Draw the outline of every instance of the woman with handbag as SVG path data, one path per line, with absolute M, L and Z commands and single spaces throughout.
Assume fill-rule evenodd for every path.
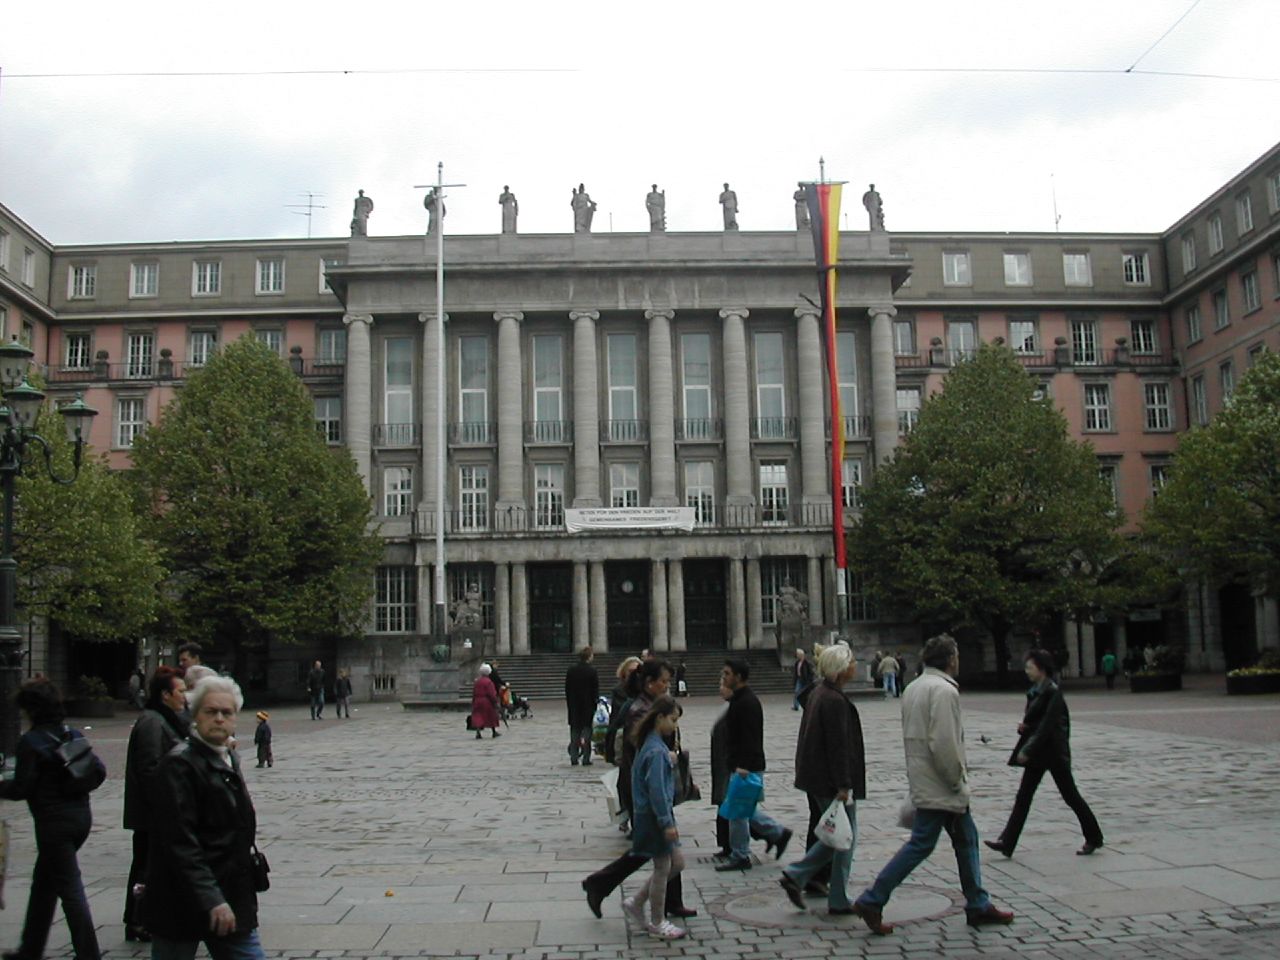
M 37 854 L 19 950 L 3 953 L 4 960 L 38 960 L 43 955 L 57 903 L 61 901 L 77 960 L 97 960 L 101 955 L 76 856 L 91 831 L 92 819 L 88 794 L 72 788 L 64 762 L 56 753 L 64 743 L 82 739 L 81 732 L 63 726 L 65 714 L 58 690 L 46 677 L 38 676 L 23 683 L 14 700 L 31 727 L 17 742 L 15 779 L 0 784 L 0 797 L 13 800 L 26 799 L 33 818 Z M 105 768 L 97 757 L 90 754 L 95 771 L 92 781 L 99 785 L 107 777 Z
M 482 729 L 490 728 L 494 739 L 500 735 L 497 728 L 500 722 L 497 691 L 491 679 L 492 668 L 487 663 L 481 665 L 478 676 L 475 681 L 473 687 L 471 718 L 471 727 L 474 731 L 477 740 L 482 738 Z
M 652 858 L 652 875 L 634 896 L 622 900 L 623 913 L 637 926 L 644 926 L 652 936 L 666 941 L 685 937 L 685 930 L 672 924 L 664 915 L 668 880 L 680 873 L 684 865 L 674 813 L 676 794 L 676 762 L 666 740 L 676 735 L 682 710 L 672 696 L 664 694 L 656 699 L 635 730 L 633 737 L 637 750 L 632 772 L 633 854 Z M 646 922 L 645 915 L 646 903 L 650 912 Z

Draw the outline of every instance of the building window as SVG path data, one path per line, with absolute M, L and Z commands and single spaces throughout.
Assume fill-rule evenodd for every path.
M 494 607 L 495 592 L 494 583 L 494 568 L 492 564 L 482 563 L 468 563 L 466 564 L 450 564 L 449 571 L 450 610 L 455 611 L 455 618 L 459 610 L 470 609 L 478 599 L 480 610 L 480 621 L 478 625 L 481 629 L 490 630 L 495 628 Z
M 414 408 L 413 399 L 413 341 L 409 338 L 387 338 L 384 343 L 384 441 L 390 445 L 411 445 L 413 441 Z
M 1072 320 L 1071 324 L 1072 342 L 1072 362 L 1077 365 L 1097 365 L 1099 361 L 1099 355 L 1097 339 L 1097 328 L 1094 320 Z
M 689 461 L 684 464 L 685 492 L 685 507 L 693 507 L 695 526 L 713 526 L 715 522 L 715 477 L 713 461 Z
M 608 415 L 610 422 L 609 435 L 612 440 L 640 440 L 637 389 L 637 362 L 636 337 L 632 334 L 609 334 L 606 338 L 608 381 Z
M 1232 397 L 1234 392 L 1234 370 L 1233 363 L 1229 360 L 1220 364 L 1219 369 L 1219 375 L 1220 393 L 1223 405 L 1228 403 Z
M 1243 235 L 1251 231 L 1254 227 L 1251 197 L 1250 193 L 1245 192 L 1236 197 L 1235 203 L 1238 235 Z
M 1228 297 L 1225 289 L 1219 289 L 1212 293 L 1215 329 L 1222 329 L 1230 323 Z
M 864 578 L 850 569 L 841 570 L 837 569 L 837 577 L 843 579 L 846 586 L 845 599 L 845 622 L 862 622 L 879 620 L 879 612 L 866 590 Z
M 319 293 L 324 293 L 333 292 L 327 277 L 327 273 L 331 270 L 344 265 L 344 260 L 340 258 L 322 257 L 319 263 Z
M 1135 319 L 1130 321 L 1130 340 L 1132 353 L 1139 354 L 1153 354 L 1157 353 L 1156 324 L 1153 319 Z
M 486 465 L 467 465 L 459 467 L 459 501 L 460 511 L 459 524 L 461 530 L 480 531 L 488 529 L 489 507 L 489 492 L 488 487 L 489 471 Z
M 116 446 L 120 448 L 129 448 L 146 426 L 145 397 L 123 397 L 117 399 L 116 412 Z
M 314 398 L 314 412 L 316 423 L 325 442 L 331 445 L 336 445 L 342 443 L 342 398 L 337 396 L 320 396 Z
M 971 285 L 971 276 L 969 252 L 943 252 L 944 285 L 965 286 Z
M 411 466 L 388 466 L 383 470 L 384 486 L 384 495 L 383 514 L 388 517 L 407 516 L 411 508 L 413 484 L 413 471 Z
M 1267 348 L 1265 343 L 1257 343 L 1249 348 L 1247 355 L 1247 369 L 1254 367 L 1258 361 L 1260 361 Z
M 1005 252 L 1003 256 L 1004 278 L 1006 286 L 1030 286 L 1032 282 L 1032 276 L 1031 261 L 1029 253 L 1013 253 Z
M 34 342 L 34 326 L 32 322 L 24 318 L 22 322 L 21 332 L 19 340 L 25 346 L 32 347 Z
M 761 623 L 766 626 L 776 626 L 780 618 L 783 592 L 787 586 L 805 594 L 807 587 L 807 562 L 805 558 L 773 558 L 761 558 L 760 567 L 761 589 Z M 813 610 L 810 615 L 816 615 L 817 611 Z
M 69 295 L 70 299 L 86 299 L 93 298 L 96 294 L 96 265 L 71 266 L 70 271 Z
M 154 333 L 133 333 L 126 336 L 126 377 L 131 379 L 150 378 L 153 374 L 154 344 Z
M 158 263 L 133 263 L 131 269 L 130 298 L 138 298 L 155 297 L 158 292 L 158 279 L 159 267 Z
M 1192 414 L 1197 425 L 1202 426 L 1207 425 L 1209 421 L 1207 391 L 1203 375 L 1194 377 L 1191 381 L 1192 405 Z
M 1085 407 L 1085 431 L 1111 431 L 1110 390 L 1108 384 L 1086 384 L 1084 389 Z
M 1069 286 L 1092 286 L 1090 259 L 1089 254 L 1085 253 L 1063 253 L 1064 283 Z
M 330 366 L 345 365 L 346 339 L 346 328 L 323 328 L 318 331 L 317 350 L 317 364 Z
M 1150 497 L 1156 499 L 1162 492 L 1168 481 L 1169 469 L 1169 464 L 1156 463 L 1148 465 Z
M 10 235 L 7 231 L 0 229 L 0 271 L 8 272 L 9 260 Z
M 898 418 L 898 431 L 899 435 L 909 433 L 918 422 L 921 405 L 921 392 L 919 387 L 896 388 L 896 407 Z
M 563 440 L 562 369 L 562 354 L 561 337 L 557 335 L 533 336 L 534 439 L 543 442 L 557 442 Z
M 710 337 L 706 334 L 697 333 L 681 335 L 681 357 L 684 429 L 683 436 L 687 439 L 712 439 L 714 435 L 711 374 Z
M 858 491 L 862 483 L 862 460 L 858 458 L 849 458 L 842 461 L 841 486 L 841 492 L 842 506 L 847 509 L 859 506 L 859 496 Z
M 1272 214 L 1280 213 L 1280 170 L 1276 170 L 1267 176 L 1269 209 Z
M 28 287 L 34 287 L 35 281 L 35 252 L 29 248 L 24 248 L 21 272 L 21 282 Z
M 847 421 L 858 416 L 859 404 L 858 399 L 855 337 L 853 331 L 838 331 L 837 336 L 837 373 L 839 388 L 840 414 Z M 851 432 L 845 429 L 846 435 Z
M 1009 342 L 1012 349 L 1019 354 L 1039 354 L 1039 344 L 1036 319 L 1026 318 L 1010 318 L 1008 322 Z
M 216 352 L 217 342 L 217 335 L 215 330 L 194 330 L 189 333 L 188 354 L 188 365 L 195 367 L 205 366 Z
M 216 296 L 221 294 L 221 266 L 220 261 L 197 261 L 193 263 L 192 296 Z
M 759 466 L 761 519 L 762 523 L 767 526 L 787 525 L 789 510 L 789 494 L 787 482 L 787 463 L 783 461 L 763 461 Z
M 278 356 L 282 355 L 283 349 L 283 331 L 279 329 L 255 329 L 254 334 L 255 338 L 261 343 L 265 345 L 270 351 Z
M 459 378 L 460 440 L 465 443 L 486 443 L 490 441 L 488 415 L 488 339 L 482 336 L 466 336 L 459 339 Z
M 1185 314 L 1185 320 L 1187 332 L 1188 344 L 1196 343 L 1202 339 L 1202 326 L 1201 317 L 1198 305 L 1193 304 L 1187 307 Z
M 1113 463 L 1100 463 L 1098 467 L 1098 477 L 1108 494 L 1113 507 L 1119 507 L 1118 478 L 1118 472 L 1117 465 Z
M 640 503 L 640 493 L 639 488 L 640 468 L 638 463 L 612 463 L 609 468 L 610 490 L 610 507 L 638 507 Z
M 283 294 L 285 290 L 285 263 L 283 258 L 265 258 L 257 260 L 255 294 L 260 295 L 270 295 Z
M 6 307 L 0 304 L 0 337 L 7 338 L 8 334 L 8 311 Z
M 564 522 L 564 466 L 560 464 L 534 464 L 535 488 L 535 527 L 539 529 L 550 529 L 562 527 Z
M 91 335 L 87 333 L 67 333 L 64 337 L 65 348 L 64 359 L 64 370 L 86 370 L 91 368 Z
M 398 566 L 381 566 L 376 569 L 374 631 L 381 633 L 412 633 L 417 631 L 416 569 L 411 565 Z
M 1224 247 L 1222 221 L 1220 215 L 1216 213 L 1209 218 L 1208 223 L 1209 248 L 1211 256 L 1222 252 Z
M 947 328 L 948 364 L 953 365 L 971 359 L 976 351 L 976 323 L 971 320 L 948 320 Z
M 1190 273 L 1195 270 L 1197 262 L 1195 238 L 1193 234 L 1187 234 L 1181 238 L 1181 248 L 1184 273 Z
M 1261 308 L 1261 302 L 1257 273 L 1255 269 L 1242 274 L 1240 278 L 1244 315 Z
M 915 338 L 914 323 L 910 320 L 894 320 L 893 325 L 894 351 L 896 356 L 915 356 L 917 352 Z
M 1169 431 L 1172 427 L 1172 415 L 1169 384 L 1149 382 L 1143 385 L 1144 393 L 1145 427 L 1147 431 Z
M 1122 266 L 1124 283 L 1130 285 L 1137 285 L 1144 286 L 1149 285 L 1149 265 L 1148 254 L 1144 252 L 1128 253 L 1122 255 Z
M 787 435 L 784 379 L 783 338 L 781 333 L 770 332 L 755 334 L 757 436 L 762 439 L 784 439 Z

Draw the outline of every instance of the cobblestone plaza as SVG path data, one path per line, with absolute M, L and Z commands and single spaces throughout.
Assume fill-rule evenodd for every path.
M 683 805 L 677 813 L 687 856 L 685 902 L 698 910 L 687 939 L 666 945 L 626 926 L 616 894 L 605 903 L 603 920 L 592 918 L 578 884 L 582 877 L 626 849 L 622 837 L 608 821 L 599 777 L 608 767 L 570 767 L 562 703 L 536 703 L 534 718 L 514 721 L 499 740 L 474 741 L 457 713 L 403 713 L 398 705 L 362 705 L 351 720 L 311 722 L 300 707 L 274 711 L 276 767 L 245 770 L 259 816 L 259 839 L 273 866 L 272 889 L 261 896 L 262 937 L 269 957 L 398 957 L 432 955 L 571 960 L 653 955 L 741 960 L 840 956 L 1082 958 L 1272 958 L 1280 941 L 1280 841 L 1273 788 L 1280 779 L 1280 698 L 1226 699 L 1219 678 L 1203 677 L 1182 693 L 1139 696 L 1096 688 L 1070 691 L 1076 779 L 1102 823 L 1107 846 L 1091 858 L 1074 856 L 1081 839 L 1072 814 L 1047 784 L 1039 791 L 1023 841 L 1012 861 L 984 849 L 984 881 L 995 901 L 1018 914 L 1013 926 L 972 930 L 965 925 L 953 857 L 945 842 L 896 894 L 885 915 L 899 926 L 889 938 L 873 937 L 855 917 L 829 918 L 819 899 L 802 915 L 785 900 L 771 856 L 743 875 L 713 872 L 714 812 L 707 804 Z M 94 797 L 95 828 L 80 857 L 101 944 L 110 957 L 149 956 L 148 945 L 124 942 L 120 916 L 131 841 L 120 825 L 125 745 L 132 717 L 94 723 L 88 730 L 112 774 Z M 851 891 L 869 883 L 906 836 L 894 821 L 906 788 L 897 701 L 859 697 L 868 753 L 868 799 L 861 803 Z M 963 695 L 975 817 L 984 838 L 995 837 L 1011 806 L 1019 774 L 1005 764 L 1023 704 L 1017 693 Z M 790 786 L 799 716 L 782 697 L 766 697 L 767 809 L 785 825 L 804 827 L 805 798 Z M 18 804 L 6 804 L 11 840 L 0 945 L 17 944 L 34 853 L 30 817 Z M 711 696 L 688 699 L 682 734 L 700 783 L 707 784 L 709 727 L 723 705 Z M 49 956 L 72 955 L 60 915 L 50 940 Z M 252 713 L 240 716 L 242 741 L 252 733 Z

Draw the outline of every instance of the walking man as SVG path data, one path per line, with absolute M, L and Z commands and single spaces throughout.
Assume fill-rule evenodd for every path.
M 813 663 L 809 662 L 803 649 L 797 649 L 795 663 L 793 668 L 794 692 L 792 711 L 800 711 L 800 694 L 813 683 L 814 673 Z
M 1012 923 L 1013 914 L 995 907 L 981 883 L 978 833 L 969 809 L 969 794 L 958 683 L 959 655 L 955 640 L 945 633 L 929 639 L 923 651 L 924 673 L 908 687 L 902 702 L 902 723 L 910 799 L 916 809 L 911 837 L 855 902 L 852 909 L 878 936 L 892 933 L 893 926 L 882 921 L 882 911 L 896 888 L 932 853 L 943 829 L 951 838 L 966 904 L 966 922 L 971 926 Z
M 897 684 L 898 662 L 892 653 L 885 653 L 879 664 L 879 670 L 886 699 L 898 696 Z
M 1101 666 L 1108 691 L 1114 688 L 1118 667 L 1116 655 L 1112 650 L 1108 649 L 1103 655 L 1101 659 Z
M 733 790 L 733 778 L 746 778 L 752 773 L 762 775 L 766 767 L 764 748 L 763 711 L 759 700 L 748 684 L 749 665 L 745 660 L 732 658 L 725 661 L 721 676 L 722 686 L 732 692 L 726 716 L 726 744 L 728 767 L 732 771 L 728 789 Z M 716 872 L 741 871 L 751 869 L 750 846 L 752 827 L 774 847 L 776 857 L 781 858 L 793 833 L 761 811 L 758 805 L 749 817 L 730 819 L 728 823 L 731 854 L 729 859 L 715 867 Z
M 568 669 L 565 679 L 565 696 L 570 734 L 568 753 L 572 765 L 592 765 L 591 733 L 593 720 L 599 693 L 599 680 L 597 670 L 592 666 L 593 652 L 591 646 L 584 646 L 579 653 L 577 662 Z
M 311 720 L 317 720 L 322 718 L 324 703 L 324 693 L 325 673 L 320 660 L 316 660 L 308 676 L 307 685 L 310 701 Z

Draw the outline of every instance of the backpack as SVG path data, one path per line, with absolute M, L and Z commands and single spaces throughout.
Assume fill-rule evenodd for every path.
M 95 753 L 88 739 L 83 736 L 72 738 L 70 729 L 65 727 L 51 754 L 54 763 L 60 768 L 62 777 L 61 792 L 67 796 L 85 796 L 99 787 L 106 779 L 106 767 Z

